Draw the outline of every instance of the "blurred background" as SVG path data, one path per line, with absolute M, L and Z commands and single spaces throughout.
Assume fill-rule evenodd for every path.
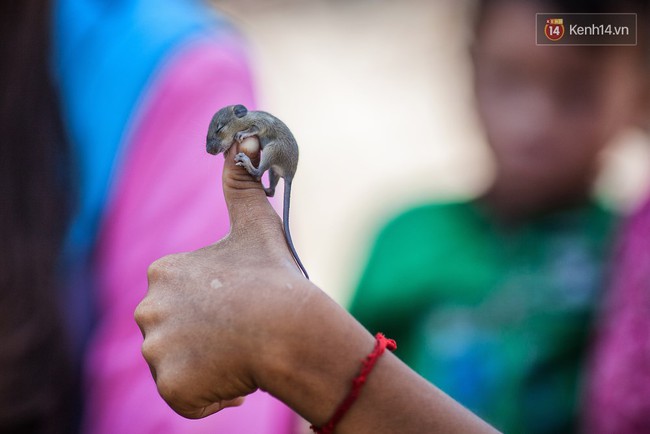
M 375 233 L 387 219 L 410 205 L 436 199 L 465 199 L 481 192 L 492 177 L 492 162 L 475 112 L 469 52 L 472 1 L 380 0 L 335 1 L 331 0 L 212 0 L 213 5 L 228 16 L 247 37 L 257 87 L 259 108 L 275 114 L 288 124 L 300 144 L 301 158 L 292 198 L 292 233 L 297 249 L 313 281 L 345 305 L 361 271 Z M 611 207 L 627 211 L 635 206 L 650 183 L 650 145 L 644 132 L 631 130 L 617 138 L 603 157 L 604 168 L 595 192 L 600 201 Z
M 300 143 L 301 155 L 292 201 L 291 227 L 296 248 L 314 282 L 347 308 L 370 331 L 381 331 L 400 342 L 396 354 L 417 372 L 502 431 L 512 433 L 569 433 L 618 434 L 650 431 L 650 396 L 648 307 L 650 202 L 641 207 L 616 236 L 617 256 L 609 256 L 615 216 L 586 201 L 603 145 L 610 140 L 593 193 L 604 206 L 628 213 L 650 192 L 650 150 L 648 134 L 628 125 L 650 126 L 648 72 L 650 0 L 457 1 L 447 0 L 256 0 L 26 0 L 0 3 L 0 138 L 0 198 L 0 418 L 0 432 L 23 433 L 289 433 L 299 421 L 288 407 L 261 391 L 248 397 L 246 405 L 201 421 L 184 420 L 161 400 L 142 352 L 142 332 L 134 321 L 134 311 L 146 293 L 148 264 L 169 253 L 194 250 L 226 234 L 230 226 L 220 187 L 220 160 L 205 154 L 206 128 L 217 107 L 239 103 L 269 111 L 287 123 Z M 563 11 L 638 13 L 640 44 L 635 48 L 606 49 L 533 47 L 534 14 L 547 7 Z M 233 29 L 214 21 L 213 7 L 233 21 Z M 469 49 L 473 32 L 480 36 L 471 63 Z M 242 32 L 247 52 L 232 32 Z

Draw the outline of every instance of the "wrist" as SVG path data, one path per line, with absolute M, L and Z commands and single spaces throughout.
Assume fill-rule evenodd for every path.
M 275 328 L 277 335 L 273 337 L 268 349 L 261 361 L 259 386 L 287 404 L 312 424 L 319 426 L 327 422 L 348 393 L 352 379 L 358 374 L 360 363 L 374 347 L 375 339 L 355 320 L 342 308 L 313 284 L 303 279 L 297 279 L 297 300 L 292 305 L 292 312 L 284 317 L 281 326 Z
M 363 361 L 359 373 L 352 382 L 350 390 L 343 401 L 340 403 L 335 412 L 325 425 L 317 426 L 312 425 L 312 430 L 318 434 L 329 434 L 333 433 L 339 423 L 354 404 L 358 398 L 364 385 L 378 360 L 386 350 L 394 351 L 397 347 L 395 341 L 386 337 L 381 333 L 377 333 L 375 337 L 376 341 L 374 349 Z

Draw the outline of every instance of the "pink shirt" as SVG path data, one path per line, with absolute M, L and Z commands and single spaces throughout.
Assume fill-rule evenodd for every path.
M 114 173 L 110 200 L 103 220 L 95 264 L 100 286 L 97 298 L 98 324 L 88 352 L 85 367 L 86 416 L 84 422 L 84 432 L 95 434 L 236 433 L 279 434 L 292 432 L 295 416 L 287 407 L 266 393 L 256 392 L 240 407 L 226 410 L 203 420 L 187 420 L 173 412 L 160 397 L 147 365 L 140 353 L 142 336 L 133 318 L 134 309 L 147 291 L 146 269 L 150 263 L 163 255 L 195 249 L 217 241 L 227 233 L 229 224 L 221 186 L 222 157 L 209 156 L 205 150 L 205 137 L 210 119 L 216 110 L 225 105 L 240 103 L 250 107 L 254 105 L 249 69 L 236 41 L 199 39 L 183 46 L 172 55 L 158 72 L 140 105 L 141 109 L 132 126 L 119 172 Z
M 613 282 L 605 300 L 605 308 L 599 322 L 599 327 L 590 366 L 585 406 L 585 433 L 596 434 L 633 434 L 650 432 L 650 200 L 629 220 L 625 228 L 616 259 Z

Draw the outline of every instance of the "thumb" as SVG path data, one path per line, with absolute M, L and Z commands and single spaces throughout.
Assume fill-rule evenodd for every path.
M 241 235 L 253 231 L 260 234 L 279 231 L 279 235 L 282 236 L 281 220 L 269 202 L 266 195 L 261 182 L 252 177 L 244 167 L 237 166 L 234 158 L 237 153 L 244 152 L 256 167 L 260 160 L 260 147 L 257 137 L 249 137 L 240 144 L 235 142 L 224 154 L 225 159 L 222 179 L 224 196 L 226 202 L 230 220 L 231 234 Z

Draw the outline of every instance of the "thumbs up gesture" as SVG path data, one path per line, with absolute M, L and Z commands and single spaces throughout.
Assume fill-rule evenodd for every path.
M 142 351 L 149 364 L 161 395 L 176 412 L 190 418 L 201 418 L 226 407 L 240 404 L 245 396 L 260 387 L 260 380 L 255 374 L 265 342 L 274 341 L 272 323 L 259 324 L 259 318 L 272 316 L 270 311 L 260 312 L 261 307 L 270 308 L 274 292 L 283 291 L 282 299 L 300 287 L 296 283 L 305 280 L 297 269 L 286 244 L 280 218 L 271 206 L 260 182 L 253 179 L 244 168 L 235 165 L 233 156 L 241 150 L 234 147 L 224 156 L 223 187 L 231 224 L 230 233 L 220 241 L 197 251 L 166 256 L 151 264 L 148 271 L 149 292 L 134 314 L 145 338 Z M 239 146 L 254 161 L 259 158 L 257 138 L 251 137 Z M 303 290 L 291 296 L 297 300 L 309 296 Z

